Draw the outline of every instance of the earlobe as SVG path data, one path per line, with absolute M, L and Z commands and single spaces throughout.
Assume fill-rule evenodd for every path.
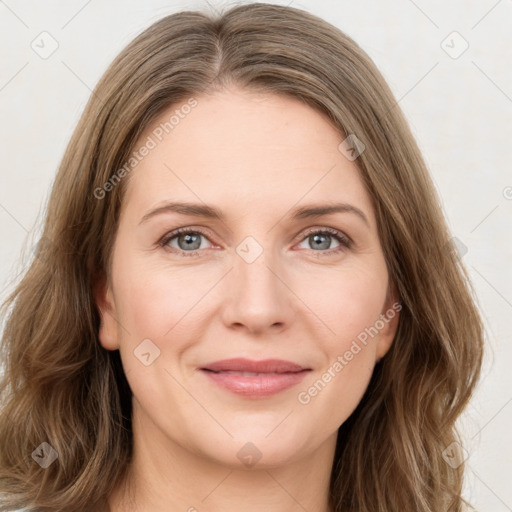
M 116 317 L 115 305 L 111 287 L 104 273 L 95 278 L 94 287 L 94 299 L 96 307 L 100 316 L 100 322 L 98 335 L 101 345 L 108 350 L 116 350 L 119 348 L 118 335 L 118 329 Z

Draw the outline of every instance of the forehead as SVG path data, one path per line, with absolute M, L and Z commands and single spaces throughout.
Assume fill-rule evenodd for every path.
M 347 159 L 338 148 L 344 138 L 326 116 L 297 99 L 280 95 L 256 93 L 236 89 L 212 95 L 194 97 L 195 107 L 183 108 L 191 102 L 184 101 L 169 108 L 148 128 L 135 146 L 135 151 L 149 141 L 151 148 L 130 175 L 124 202 L 140 211 L 164 200 L 184 200 L 214 204 L 228 214 L 260 214 L 270 207 L 289 208 L 302 202 L 332 202 L 349 201 L 366 210 L 371 218 L 371 204 L 354 162 Z

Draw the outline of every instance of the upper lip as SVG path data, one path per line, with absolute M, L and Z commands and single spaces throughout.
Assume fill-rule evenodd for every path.
M 218 372 L 223 371 L 235 371 L 261 373 L 280 373 L 299 372 L 310 368 L 305 368 L 298 364 L 289 361 L 277 359 L 269 359 L 258 361 L 241 358 L 231 358 L 210 363 L 200 369 L 204 369 Z

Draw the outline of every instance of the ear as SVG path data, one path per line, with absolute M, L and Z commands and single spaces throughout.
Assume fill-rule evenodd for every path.
M 103 347 L 108 350 L 115 350 L 119 348 L 118 333 L 118 324 L 116 318 L 115 304 L 111 286 L 103 272 L 96 277 L 93 288 L 94 300 L 100 316 L 99 337 L 100 342 Z
M 377 340 L 376 361 L 379 361 L 388 351 L 390 349 L 394 339 L 398 325 L 399 316 L 399 312 L 402 308 L 399 295 L 393 282 L 389 287 L 384 306 L 378 321 L 376 322 L 376 326 L 381 327 Z

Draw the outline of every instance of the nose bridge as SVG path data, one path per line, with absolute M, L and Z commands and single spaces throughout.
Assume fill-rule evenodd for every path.
M 263 237 L 246 236 L 235 249 L 233 264 L 233 271 L 229 273 L 227 286 L 229 295 L 225 309 L 225 321 L 231 324 L 242 324 L 252 331 L 260 331 L 276 324 L 283 325 L 289 322 L 293 313 L 291 301 L 291 294 L 284 283 L 285 279 L 283 268 L 270 244 L 271 237 L 267 237 L 264 244 L 260 241 Z

